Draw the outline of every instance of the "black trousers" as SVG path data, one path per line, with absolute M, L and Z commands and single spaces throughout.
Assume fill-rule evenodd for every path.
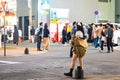
M 112 50 L 113 48 L 112 38 L 107 38 L 107 48 L 109 52 L 110 50 L 110 46 Z
M 72 57 L 73 53 L 73 46 L 71 46 L 70 51 L 70 57 Z
M 41 46 L 41 42 L 42 38 L 41 36 L 36 37 L 38 38 L 37 41 L 37 50 L 40 50 Z

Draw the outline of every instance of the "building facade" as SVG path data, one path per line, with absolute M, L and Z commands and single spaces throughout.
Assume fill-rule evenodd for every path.
M 67 22 L 65 23 L 70 23 L 74 21 L 78 21 L 89 24 L 87 23 L 108 22 L 118 22 L 120 21 L 119 18 L 119 0 L 56 0 L 58 1 L 54 0 L 13 0 L 16 1 L 16 15 L 17 19 L 16 23 L 18 26 L 18 27 L 22 29 L 23 33 L 23 37 L 27 37 L 24 39 L 28 39 L 29 33 L 29 31 L 31 27 L 32 26 L 36 28 L 38 25 L 40 21 L 46 22 L 52 24 L 50 23 L 54 23 L 55 24 L 60 23 L 61 26 L 61 23 Z M 45 5 L 47 1 L 48 5 L 46 7 Z M 115 8 L 116 7 L 117 7 L 116 11 Z M 97 15 L 96 13 L 97 11 Z M 118 2 L 115 2 L 116 1 Z M 116 6 L 115 5 L 116 3 Z

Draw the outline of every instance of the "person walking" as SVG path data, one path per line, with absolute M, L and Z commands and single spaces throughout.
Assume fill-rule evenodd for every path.
M 45 23 L 43 33 L 43 46 L 44 50 L 48 50 L 49 48 L 49 40 L 50 36 L 49 38 L 50 34 L 48 27 L 48 25 L 49 24 Z
M 42 51 L 41 46 L 42 39 L 43 33 L 43 22 L 40 22 L 38 27 L 35 31 L 35 35 L 37 36 L 37 51 Z
M 106 35 L 107 43 L 107 49 L 108 49 L 107 53 L 110 53 L 110 46 L 111 48 L 112 53 L 113 51 L 113 45 L 112 41 L 113 37 L 113 28 L 112 30 L 113 26 L 114 25 L 107 23 Z
M 78 25 L 77 26 L 77 30 L 76 34 L 72 37 L 72 41 L 71 41 L 73 45 L 74 49 L 74 52 L 72 57 L 72 61 L 70 67 L 70 71 L 68 73 L 64 73 L 65 76 L 69 76 L 71 77 L 74 75 L 72 74 L 75 66 L 75 63 L 78 57 L 79 61 L 79 62 L 81 69 L 83 66 L 83 59 L 82 59 L 86 52 L 86 50 L 88 46 L 88 45 L 85 35 L 84 31 L 82 26 Z

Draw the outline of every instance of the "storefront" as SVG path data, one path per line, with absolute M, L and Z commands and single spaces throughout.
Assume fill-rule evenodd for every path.
M 6 0 L 6 1 L 5 0 L 0 0 L 0 2 L 1 4 L 0 4 L 0 25 L 2 27 L 2 33 L 1 34 L 3 34 L 3 33 L 5 34 L 4 31 L 8 31 L 11 30 L 12 32 L 14 32 L 14 26 L 13 25 L 17 25 L 17 17 L 16 17 L 16 0 L 12 0 L 12 1 L 11 0 Z M 3 28 L 5 28 L 5 30 Z M 13 38 L 11 38 L 12 40 Z M 12 37 L 12 36 L 11 37 Z
M 50 11 L 50 26 L 51 40 L 53 42 L 61 42 L 62 36 L 62 31 L 64 26 L 66 26 L 67 27 L 69 23 L 69 9 L 55 8 L 51 8 Z

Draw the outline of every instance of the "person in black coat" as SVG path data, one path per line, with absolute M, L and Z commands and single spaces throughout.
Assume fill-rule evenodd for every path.
M 62 31 L 62 40 L 63 38 L 62 43 L 63 44 L 65 44 L 67 37 L 66 27 L 65 25 Z
M 18 30 L 16 25 L 14 25 L 14 29 L 13 38 L 13 43 L 17 45 L 18 45 L 18 38 L 19 38 L 18 34 Z

